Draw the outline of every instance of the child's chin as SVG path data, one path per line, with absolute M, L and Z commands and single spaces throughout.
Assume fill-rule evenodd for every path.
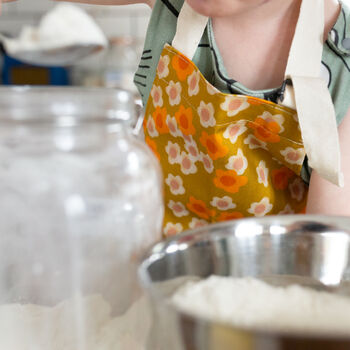
M 194 10 L 202 15 L 207 16 L 209 17 L 213 15 L 213 3 L 216 1 L 210 0 L 186 0 L 186 1 Z

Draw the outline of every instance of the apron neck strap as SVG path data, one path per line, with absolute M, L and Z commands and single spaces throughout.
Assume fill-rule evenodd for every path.
M 343 181 L 340 164 L 340 151 L 334 107 L 329 91 L 325 83 L 320 77 L 323 47 L 324 21 L 324 0 L 302 0 L 299 17 L 289 55 L 285 76 L 285 81 L 290 81 L 292 85 L 286 84 L 283 99 L 280 104 L 297 110 L 304 146 L 311 167 L 327 180 L 342 187 Z M 176 34 L 172 46 L 192 60 L 208 22 L 208 18 L 195 12 L 185 1 L 178 18 Z
M 302 0 L 299 18 L 296 29 L 289 56 L 285 77 L 287 79 L 293 75 L 300 76 L 319 77 L 323 46 L 324 18 L 324 0 Z M 176 33 L 173 41 L 172 46 L 192 60 L 208 22 L 209 18 L 196 13 L 185 1 L 178 17 Z
M 289 55 L 288 62 L 285 74 L 286 80 L 292 76 L 301 76 L 318 78 L 320 73 L 323 49 L 324 22 L 324 0 L 303 0 L 301 5 L 299 17 Z
M 208 22 L 209 18 L 201 15 L 196 12 L 189 6 L 185 0 L 185 1 L 179 15 L 177 23 L 177 27 L 174 39 L 173 38 L 172 46 L 183 54 L 187 57 L 192 60 L 195 53 L 197 49 L 206 27 Z

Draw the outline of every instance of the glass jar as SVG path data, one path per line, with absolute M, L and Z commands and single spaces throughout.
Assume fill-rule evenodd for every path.
M 160 169 L 149 148 L 133 134 L 133 126 L 136 122 L 133 96 L 122 90 L 67 88 L 0 88 L 0 348 L 15 350 L 77 350 L 116 349 L 116 337 L 121 326 L 118 316 L 123 314 L 138 297 L 136 270 L 140 256 L 147 247 L 160 239 L 163 211 Z

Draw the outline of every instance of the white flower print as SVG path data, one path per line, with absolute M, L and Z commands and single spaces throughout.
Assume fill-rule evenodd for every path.
M 181 137 L 184 139 L 185 143 L 192 143 L 193 141 L 193 137 L 190 135 L 186 135 L 182 133 L 181 132 Z
M 262 184 L 266 187 L 268 187 L 268 175 L 269 171 L 266 165 L 265 161 L 260 161 L 258 166 L 256 169 L 257 174 L 258 178 L 258 183 Z
M 180 163 L 181 159 L 180 150 L 180 146 L 177 144 L 170 141 L 168 141 L 168 143 L 165 149 L 168 155 L 168 160 L 170 164 L 173 164 Z
M 214 197 L 210 203 L 212 206 L 222 211 L 224 211 L 236 208 L 236 204 L 233 203 L 231 198 L 227 196 L 225 196 L 221 198 L 217 197 Z
M 151 92 L 151 94 L 153 102 L 154 107 L 161 107 L 163 106 L 162 89 L 160 86 L 153 85 Z
M 305 185 L 302 179 L 300 178 L 296 178 L 289 186 L 289 190 L 291 194 L 291 197 L 299 202 L 302 200 L 305 192 Z
M 195 70 L 194 70 L 192 74 L 188 77 L 187 81 L 188 85 L 188 95 L 190 96 L 194 96 L 198 94 L 199 90 L 200 72 Z
M 214 117 L 214 111 L 215 113 L 212 103 L 210 103 L 206 104 L 203 100 L 202 102 L 201 100 L 200 105 L 197 109 L 197 110 L 200 120 L 201 125 L 206 128 L 215 126 L 216 125 L 216 121 Z
M 202 219 L 194 218 L 193 218 L 190 223 L 189 225 L 190 229 L 193 229 L 203 227 L 208 225 L 208 222 Z
M 181 96 L 182 88 L 180 82 L 175 83 L 172 81 L 170 81 L 168 86 L 166 88 L 166 92 L 169 98 L 169 102 L 171 106 L 177 105 L 179 104 L 181 100 Z
M 151 117 L 149 117 L 146 126 L 147 124 L 147 130 L 150 136 L 153 137 L 158 137 L 159 135 L 159 134 L 155 126 L 154 119 Z
M 279 124 L 280 128 L 279 134 L 280 133 L 284 131 L 283 122 L 284 124 L 284 118 L 282 115 L 278 114 L 276 114 L 274 115 L 269 112 L 265 111 L 261 116 L 259 116 L 260 118 L 265 120 L 267 122 L 271 122 L 273 121 Z
M 163 231 L 166 236 L 172 236 L 177 234 L 183 231 L 183 226 L 179 223 L 173 224 L 175 223 L 168 222 L 164 228 Z
M 181 195 L 185 193 L 185 189 L 183 185 L 183 181 L 181 177 L 179 176 L 175 176 L 171 174 L 169 174 L 165 181 L 168 186 L 169 186 L 170 190 L 170 192 L 174 195 Z
M 186 175 L 191 174 L 193 174 L 197 172 L 197 168 L 194 161 L 191 158 L 186 152 L 182 152 L 181 155 L 180 161 L 181 169 L 182 173 Z
M 230 170 L 235 170 L 238 175 L 242 175 L 246 170 L 248 166 L 248 162 L 241 149 L 239 148 L 237 153 L 235 156 L 231 156 L 228 160 L 228 162 L 225 167 Z
M 195 162 L 201 159 L 197 144 L 196 143 L 191 135 L 187 135 L 187 136 L 188 137 L 184 138 L 185 144 L 185 148 L 187 151 L 192 160 Z
M 205 170 L 210 174 L 213 172 L 214 168 L 213 161 L 209 155 L 205 154 L 202 152 L 200 152 L 200 157 L 203 164 Z
M 287 204 L 282 211 L 279 212 L 278 215 L 284 215 L 295 214 L 295 212 L 291 207 L 289 204 Z
M 287 148 L 281 151 L 280 152 L 288 163 L 293 164 L 302 165 L 305 157 L 305 150 L 302 148 L 298 149 L 290 148 L 292 147 L 287 147 Z
M 171 117 L 170 115 L 167 115 L 166 122 L 167 125 L 170 133 L 173 137 L 176 137 L 181 136 L 182 133 L 179 130 L 177 126 L 177 122 L 175 117 Z
M 170 59 L 168 55 L 163 55 L 165 56 L 161 56 L 157 67 L 157 73 L 159 78 L 162 79 L 168 76 L 169 72 L 169 67 Z
M 188 216 L 189 214 L 189 213 L 185 207 L 181 202 L 175 202 L 172 200 L 170 200 L 168 204 L 168 207 L 172 210 L 173 214 L 177 217 L 181 217 Z
M 245 140 L 244 138 L 244 144 L 245 144 L 249 145 L 249 149 L 257 149 L 259 148 L 266 149 L 266 142 L 264 142 L 256 138 L 254 135 L 250 134 Z
M 260 202 L 256 202 L 251 204 L 250 209 L 248 209 L 248 212 L 252 214 L 256 217 L 262 217 L 272 210 L 273 206 L 270 202 L 268 197 L 264 197 Z
M 245 121 L 238 121 L 237 123 L 233 123 L 228 126 L 225 131 L 223 135 L 224 138 L 229 139 L 232 144 L 235 144 L 239 136 L 243 134 L 247 129 L 247 128 L 245 125 Z
M 214 95 L 220 92 L 219 91 L 219 90 L 214 87 L 214 86 L 209 83 L 207 83 L 207 91 L 210 95 Z
M 250 105 L 245 97 L 239 96 L 233 96 L 229 95 L 231 96 L 226 96 L 225 100 L 220 106 L 222 110 L 226 111 L 228 116 L 232 117 L 236 115 L 241 111 L 249 107 Z

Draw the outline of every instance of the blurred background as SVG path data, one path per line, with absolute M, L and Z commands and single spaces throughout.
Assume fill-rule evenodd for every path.
M 75 4 L 86 11 L 93 18 L 103 31 L 109 41 L 109 47 L 104 51 L 80 60 L 67 67 L 46 67 L 29 65 L 10 57 L 2 50 L 0 58 L 1 79 L 0 83 L 4 85 L 22 84 L 39 85 L 71 85 L 121 87 L 135 91 L 132 81 L 142 50 L 148 22 L 151 11 L 147 6 L 142 4 L 125 6 L 104 6 Z M 3 4 L 0 19 L 0 33 L 10 37 L 17 37 L 25 25 L 37 26 L 41 18 L 58 3 L 48 0 L 19 0 L 17 1 Z

